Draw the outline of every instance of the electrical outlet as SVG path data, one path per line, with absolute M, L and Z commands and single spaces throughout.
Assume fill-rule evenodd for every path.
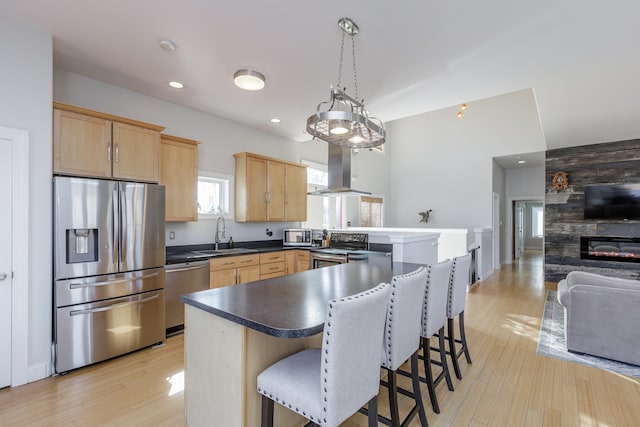
M 273 232 L 268 228 L 266 228 L 266 235 L 271 236 L 273 235 Z
M 174 231 L 170 231 L 169 234 L 169 238 L 170 240 L 174 240 L 175 238 L 175 233 Z

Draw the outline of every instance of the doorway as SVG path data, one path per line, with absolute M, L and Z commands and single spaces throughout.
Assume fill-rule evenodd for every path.
M 28 131 L 0 127 L 0 200 L 8 202 L 0 204 L 0 235 L 4 237 L 0 241 L 0 323 L 0 340 L 3 344 L 0 348 L 0 387 L 13 386 L 25 384 L 28 378 L 28 246 L 29 169 L 28 154 Z
M 510 199 L 511 213 L 509 217 L 510 221 L 510 225 L 509 229 L 511 237 L 509 241 L 510 250 L 509 251 L 511 260 L 519 260 L 523 255 L 525 251 L 530 251 L 542 253 L 544 244 L 544 232 L 543 228 L 544 222 L 544 207 L 543 200 L 538 198 Z

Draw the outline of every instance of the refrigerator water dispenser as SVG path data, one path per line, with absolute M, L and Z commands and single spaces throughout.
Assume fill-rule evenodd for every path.
M 66 246 L 67 264 L 72 263 L 93 262 L 98 261 L 98 229 L 68 229 L 66 232 Z

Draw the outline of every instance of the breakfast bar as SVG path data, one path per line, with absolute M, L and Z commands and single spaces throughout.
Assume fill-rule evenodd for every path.
M 327 301 L 358 293 L 384 282 L 389 282 L 393 276 L 416 270 L 421 265 L 408 263 L 393 263 L 387 257 L 374 257 L 367 261 L 349 263 L 291 274 L 287 276 L 199 292 L 181 296 L 186 305 L 185 320 L 185 405 L 188 425 L 192 427 L 209 425 L 240 426 L 260 426 L 261 399 L 256 389 L 256 379 L 260 372 L 277 361 L 300 350 L 315 346 L 319 347 L 325 320 Z M 306 423 L 302 417 L 276 405 L 274 426 L 298 426 Z

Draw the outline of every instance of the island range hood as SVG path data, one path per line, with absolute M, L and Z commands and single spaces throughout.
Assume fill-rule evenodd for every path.
M 351 189 L 351 149 L 342 147 L 329 143 L 328 146 L 328 188 L 307 193 L 308 195 L 323 196 L 333 196 L 366 195 L 370 195 L 370 192 Z

